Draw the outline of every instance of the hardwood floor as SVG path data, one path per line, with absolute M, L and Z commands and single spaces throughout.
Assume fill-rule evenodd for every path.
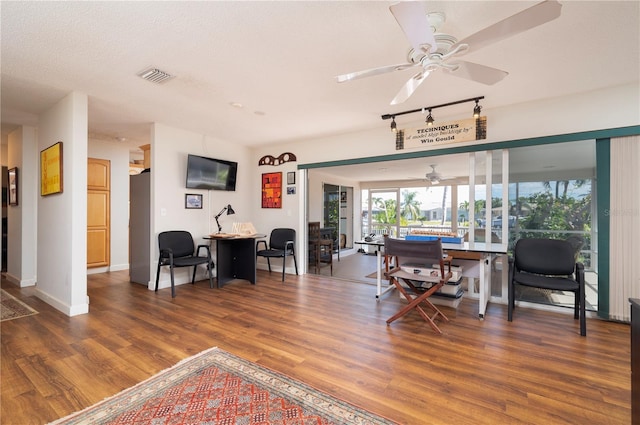
M 1 424 L 43 424 L 93 404 L 143 380 L 189 356 L 215 346 L 302 381 L 335 396 L 403 424 L 627 424 L 631 423 L 630 360 L 630 326 L 593 319 L 587 321 L 587 337 L 580 337 L 578 324 L 571 316 L 522 308 L 516 310 L 513 323 L 506 321 L 506 306 L 490 304 L 484 322 L 477 319 L 477 303 L 466 298 L 457 309 L 443 308 L 451 322 L 442 324 L 443 336 L 436 335 L 415 311 L 388 326 L 385 322 L 402 304 L 395 291 L 376 303 L 374 286 L 314 275 L 288 276 L 283 284 L 278 273 L 258 272 L 258 285 L 237 281 L 218 289 L 209 289 L 207 281 L 177 287 L 177 297 L 172 299 L 168 288 L 155 293 L 141 285 L 128 282 L 128 271 L 89 275 L 90 314 L 69 318 L 33 296 L 33 288 L 18 288 L 2 280 L 2 287 L 40 312 L 36 315 L 1 323 Z

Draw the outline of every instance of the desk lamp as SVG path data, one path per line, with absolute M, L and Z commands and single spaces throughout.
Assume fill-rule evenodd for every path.
M 222 229 L 222 228 L 218 220 L 221 215 L 226 211 L 228 216 L 229 215 L 235 214 L 235 212 L 230 204 L 229 204 L 223 208 L 215 217 L 215 220 L 218 227 L 218 233 L 221 233 Z

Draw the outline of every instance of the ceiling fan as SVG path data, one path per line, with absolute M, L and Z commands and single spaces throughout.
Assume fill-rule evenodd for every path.
M 408 1 L 390 5 L 390 10 L 412 46 L 407 55 L 407 62 L 340 75 L 336 77 L 338 83 L 381 74 L 413 68 L 419 68 L 418 72 L 409 79 L 390 103 L 392 105 L 403 103 L 410 97 L 431 72 L 442 69 L 453 75 L 488 85 L 492 85 L 502 80 L 509 73 L 498 69 L 475 63 L 458 60 L 456 57 L 468 51 L 476 51 L 488 45 L 515 35 L 560 17 L 561 6 L 557 0 L 546 0 L 458 41 L 454 36 L 438 32 L 445 19 L 444 13 L 439 12 L 426 14 L 421 2 Z
M 440 173 L 436 171 L 436 166 L 438 165 L 433 164 L 429 166 L 432 168 L 432 171 L 426 174 L 425 176 L 428 181 L 433 185 L 438 185 L 441 181 L 453 179 L 448 177 L 443 177 Z

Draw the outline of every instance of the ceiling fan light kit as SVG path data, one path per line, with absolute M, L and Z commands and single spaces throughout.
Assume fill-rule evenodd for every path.
M 390 6 L 390 10 L 412 47 L 409 51 L 406 63 L 375 68 L 341 75 L 335 78 L 339 83 L 361 78 L 418 67 L 419 71 L 410 78 L 391 101 L 391 105 L 401 104 L 411 97 L 432 71 L 443 70 L 452 75 L 488 85 L 496 84 L 509 74 L 505 71 L 475 63 L 460 60 L 456 58 L 470 50 L 476 51 L 486 46 L 539 26 L 560 16 L 562 6 L 555 0 L 546 0 L 479 31 L 459 41 L 453 36 L 438 32 L 445 21 L 445 14 L 441 12 L 426 13 L 421 2 L 407 1 Z

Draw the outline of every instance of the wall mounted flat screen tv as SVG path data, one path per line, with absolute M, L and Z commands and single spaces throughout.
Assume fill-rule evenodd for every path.
M 237 164 L 236 162 L 198 156 L 190 154 L 188 156 L 186 184 L 187 188 L 212 190 L 235 191 L 237 171 Z

